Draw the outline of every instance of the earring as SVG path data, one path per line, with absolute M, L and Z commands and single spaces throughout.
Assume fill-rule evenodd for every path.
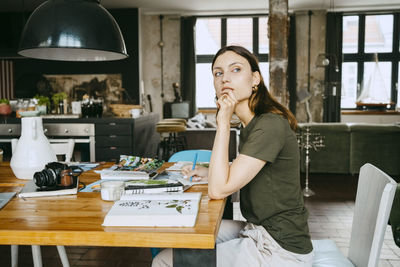
M 258 85 L 253 85 L 252 90 L 253 93 L 256 93 L 258 89 Z

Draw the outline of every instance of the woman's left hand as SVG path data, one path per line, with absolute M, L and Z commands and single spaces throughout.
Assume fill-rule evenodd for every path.
M 196 182 L 201 181 L 207 181 L 208 172 L 208 168 L 201 166 L 196 165 L 194 170 L 192 170 L 192 165 L 184 165 L 182 169 L 182 174 L 183 174 L 185 179 L 190 179 L 191 176 L 192 178 L 192 180 Z

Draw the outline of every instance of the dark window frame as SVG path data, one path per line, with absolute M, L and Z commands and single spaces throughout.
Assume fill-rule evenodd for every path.
M 252 50 L 253 48 L 253 53 L 261 63 L 269 62 L 269 53 L 259 53 L 259 17 L 267 17 L 268 19 L 268 14 L 249 14 L 245 15 L 240 15 L 218 16 L 198 16 L 197 19 L 214 18 L 221 18 L 221 47 L 226 46 L 227 42 L 227 18 L 252 18 L 252 27 L 253 32 L 252 37 L 253 45 Z M 196 63 L 212 63 L 214 55 L 212 54 L 196 54 Z M 198 109 L 217 109 L 214 107 L 202 107 Z
M 357 53 L 343 53 L 342 57 L 343 59 L 342 63 L 353 62 L 357 64 L 357 97 L 360 93 L 360 86 L 362 82 L 364 74 L 364 62 L 373 62 L 374 57 L 374 53 L 365 53 L 365 17 L 371 15 L 393 15 L 393 29 L 392 52 L 380 52 L 378 53 L 379 62 L 391 62 L 392 66 L 391 81 L 391 100 L 394 104 L 390 109 L 395 109 L 397 101 L 397 96 L 398 76 L 400 57 L 400 48 L 399 44 L 400 34 L 400 12 L 378 12 L 354 13 L 344 13 L 342 20 L 347 16 L 358 16 L 359 20 L 358 27 L 358 49 Z M 353 110 L 357 108 L 340 108 L 343 110 Z M 341 40 L 341 45 L 343 48 L 343 40 Z

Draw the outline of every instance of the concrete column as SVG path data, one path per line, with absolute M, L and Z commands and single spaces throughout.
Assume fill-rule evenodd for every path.
M 269 30 L 269 45 L 270 49 L 269 54 L 269 71 L 270 73 L 269 90 L 274 97 L 282 104 L 287 107 L 288 105 L 287 77 L 288 55 L 288 38 L 289 34 L 288 23 L 288 0 L 269 0 L 269 20 L 268 24 Z

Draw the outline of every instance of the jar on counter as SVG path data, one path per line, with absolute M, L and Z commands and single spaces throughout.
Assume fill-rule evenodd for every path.
M 21 116 L 20 112 L 23 112 L 27 110 L 27 105 L 28 107 L 29 100 L 19 99 L 18 100 L 16 106 L 16 116 L 17 118 L 21 118 Z
M 33 98 L 33 99 L 28 100 L 27 111 L 34 111 L 36 110 L 37 100 Z

